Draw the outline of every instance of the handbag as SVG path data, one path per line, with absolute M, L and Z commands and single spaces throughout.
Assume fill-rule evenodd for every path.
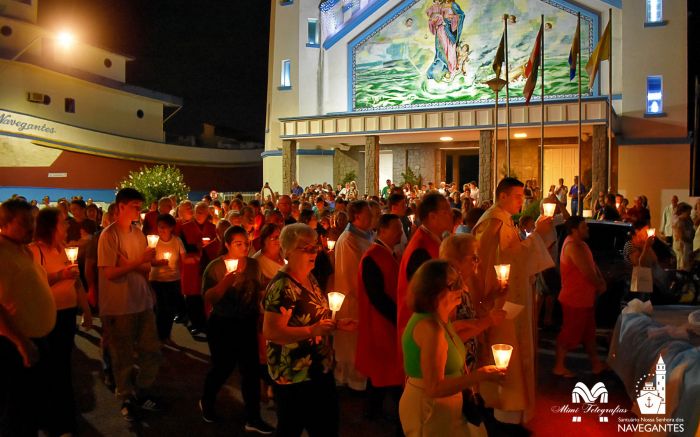
M 652 269 L 648 267 L 642 267 L 641 265 L 633 266 L 632 275 L 630 285 L 630 292 L 644 292 L 649 293 L 653 292 L 653 284 Z

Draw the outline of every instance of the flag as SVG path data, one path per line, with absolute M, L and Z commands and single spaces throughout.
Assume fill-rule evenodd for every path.
M 534 89 L 537 81 L 541 59 L 541 41 L 543 30 L 542 25 L 541 25 L 531 54 L 525 66 L 524 75 L 527 79 L 523 89 L 523 94 L 528 105 Z
M 577 61 L 580 49 L 580 13 L 578 17 L 576 31 L 573 39 L 568 60 L 569 65 L 570 69 L 570 80 L 572 80 L 576 77 L 577 69 Z
M 495 73 L 497 78 L 500 78 L 502 65 L 503 64 L 505 55 L 504 54 L 505 47 L 504 40 L 505 34 L 503 34 L 498 47 L 495 58 L 493 62 L 493 69 Z
M 589 89 L 592 89 L 595 79 L 599 69 L 600 63 L 603 60 L 609 60 L 610 58 L 611 39 L 610 22 L 608 22 L 603 33 L 585 67 L 589 77 Z

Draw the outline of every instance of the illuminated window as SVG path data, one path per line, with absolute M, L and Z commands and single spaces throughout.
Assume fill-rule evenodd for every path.
M 290 74 L 291 66 L 291 61 L 288 59 L 282 61 L 281 78 L 280 88 L 287 89 L 291 88 L 291 72 Z
M 646 23 L 663 23 L 663 0 L 646 0 Z
M 309 18 L 307 27 L 308 31 L 307 36 L 307 47 L 320 47 L 320 28 L 318 24 L 318 18 Z
M 663 115 L 663 81 L 662 76 L 647 76 L 647 96 L 646 115 Z

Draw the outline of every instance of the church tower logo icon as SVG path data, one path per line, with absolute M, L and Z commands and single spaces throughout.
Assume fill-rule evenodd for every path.
M 649 415 L 654 415 L 665 414 L 666 400 L 666 368 L 663 359 L 660 355 L 656 365 L 654 377 L 652 381 L 648 374 L 643 377 L 644 383 L 642 387 L 637 390 L 637 403 L 642 414 Z

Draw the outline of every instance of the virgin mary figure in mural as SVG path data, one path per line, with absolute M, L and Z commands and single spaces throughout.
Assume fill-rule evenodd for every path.
M 433 4 L 427 9 L 429 31 L 435 36 L 435 59 L 428 69 L 427 74 L 427 78 L 439 81 L 449 81 L 458 73 L 459 69 L 458 49 L 465 15 L 460 6 L 453 0 L 433 0 Z

